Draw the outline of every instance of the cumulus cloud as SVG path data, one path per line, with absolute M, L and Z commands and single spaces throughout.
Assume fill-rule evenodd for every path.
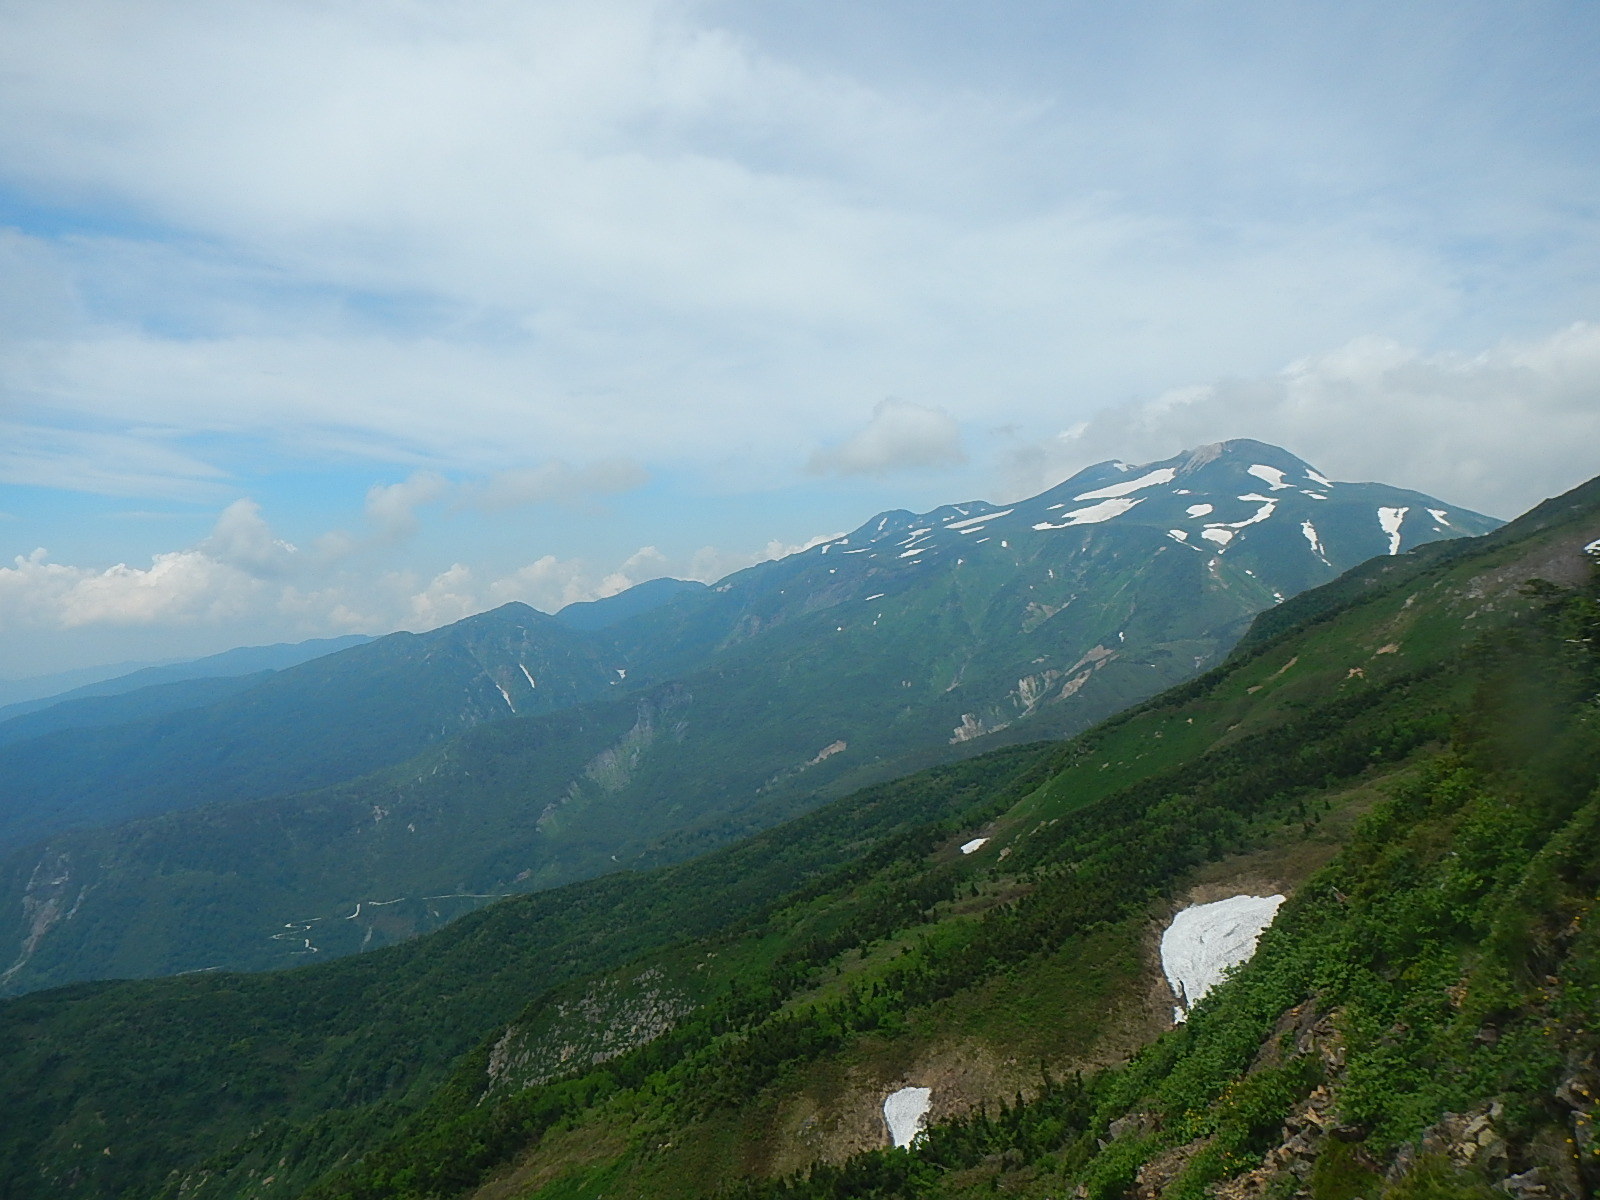
M 882 475 L 901 470 L 949 467 L 966 462 L 959 425 L 951 415 L 939 408 L 891 398 L 876 404 L 870 422 L 840 443 L 813 451 L 806 466 L 814 474 L 857 475 Z
M 92 625 L 131 626 L 195 621 L 210 622 L 242 616 L 256 603 L 264 589 L 262 582 L 247 571 L 232 567 L 196 550 L 158 554 L 147 569 L 120 564 L 101 570 L 51 563 L 43 547 L 26 556 L 17 556 L 12 567 L 0 568 L 0 624 L 15 630 L 38 628 L 69 630 Z
M 262 516 L 260 506 L 250 498 L 243 498 L 229 505 L 220 516 L 211 535 L 199 545 L 200 551 L 221 563 L 263 578 L 282 576 L 293 569 L 299 552 L 295 546 L 277 537 Z
M 1327 353 L 1298 360 L 1273 375 L 1221 381 L 1174 390 L 1149 401 L 1108 409 L 1057 437 L 1020 449 L 1013 459 L 1012 489 L 1020 494 L 1038 490 L 1091 462 L 1112 458 L 1147 462 L 1195 445 L 1241 436 L 1280 444 L 1336 478 L 1381 481 L 1417 489 L 1506 519 L 1591 477 L 1600 469 L 1600 325 L 1576 324 L 1547 337 L 1506 343 L 1479 354 L 1424 354 L 1386 338 L 1363 338 Z
M 450 485 L 444 477 L 433 471 L 418 471 L 399 484 L 375 485 L 368 490 L 365 505 L 366 516 L 377 528 L 382 536 L 397 539 L 414 533 L 418 526 L 417 507 L 438 500 L 448 492 Z

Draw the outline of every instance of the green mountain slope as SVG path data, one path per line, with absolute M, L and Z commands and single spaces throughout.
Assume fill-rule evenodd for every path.
M 1219 668 L 1068 743 L 1003 751 L 851 797 L 751 842 L 659 872 L 620 875 L 504 902 L 406 946 L 299 972 L 82 986 L 0 1005 L 8 1194 L 422 1196 L 1017 1195 L 1197 1195 L 1223 1179 L 1246 1196 L 1307 1184 L 1318 1197 L 1370 1195 L 1397 1161 L 1393 1194 L 1473 1195 L 1455 1173 L 1537 1168 L 1558 1185 L 1578 1187 L 1586 1063 L 1595 1048 L 1596 962 L 1583 918 L 1597 887 L 1596 604 L 1583 547 L 1600 537 L 1600 483 L 1471 545 L 1398 559 L 1280 609 L 1271 628 Z M 1291 895 L 1255 960 L 1174 1030 L 1152 943 L 1168 915 L 1187 900 L 1268 888 Z M 934 1128 L 913 1152 L 884 1150 L 883 1097 L 904 1084 L 932 1089 Z M 1468 1130 L 1491 1133 L 1484 1162 L 1466 1154 Z
M 232 678 L 279 670 L 373 640 L 364 634 L 344 636 L 262 646 L 242 647 L 194 660 L 136 669 L 81 685 L 61 688 L 43 697 L 0 705 L 0 729 L 6 729 L 5 740 L 17 740 L 9 725 L 15 718 L 57 706 L 85 700 L 110 698 L 149 688 L 197 680 Z
M 289 792 L 346 779 L 412 756 L 425 745 L 480 723 L 522 711 L 555 710 L 601 694 L 617 679 L 605 649 L 589 637 L 523 605 L 510 605 L 426 635 L 396 634 L 273 673 L 250 687 L 207 705 L 94 728 L 63 729 L 0 747 L 0 772 L 7 780 L 6 804 L 0 811 L 0 848 L 13 849 L 60 830 L 93 826 L 159 812 Z
M 886 513 L 848 536 L 732 576 L 713 589 L 659 583 L 574 613 L 584 633 L 515 605 L 418 639 L 402 634 L 282 675 L 202 711 L 98 732 L 85 746 L 60 735 L 0 750 L 0 764 L 18 779 L 19 811 L 86 823 L 109 810 L 232 802 L 48 839 L 0 862 L 0 992 L 97 977 L 288 965 L 388 943 L 430 929 L 495 896 L 683 858 L 764 828 L 855 788 L 1000 743 L 1076 732 L 1217 662 L 1259 610 L 1368 556 L 1490 527 L 1490 520 L 1381 484 L 1333 484 L 1284 450 L 1241 440 L 1143 467 L 1102 463 L 1042 495 L 1005 508 L 973 502 L 922 515 Z
M 746 953 L 745 986 L 699 1003 L 673 962 L 711 962 L 711 947 L 684 947 L 535 1006 L 478 1052 L 400 1136 L 310 1195 L 767 1196 L 1170 1195 L 1473 1196 L 1506 1179 L 1529 1195 L 1591 1195 L 1600 1158 L 1593 1136 L 1600 966 L 1585 919 L 1600 884 L 1600 734 L 1592 714 L 1600 676 L 1600 594 L 1582 550 L 1600 534 L 1600 485 L 1592 485 L 1495 538 L 1356 581 L 1344 606 L 1315 603 L 1219 671 L 1077 741 L 1047 783 L 1000 813 L 971 813 L 990 841 L 969 856 L 945 847 L 825 895 L 806 895 L 718 959 Z M 1252 964 L 1130 1062 L 1089 1074 L 1166 1027 L 1149 938 L 1183 897 L 1274 888 L 1293 894 Z M 912 1153 L 887 1149 L 878 1106 L 903 1084 L 930 1087 L 937 1125 Z M 646 995 L 659 1012 L 677 990 L 678 1020 L 643 1025 L 642 1046 L 608 1041 Z M 572 1071 L 572 1047 L 614 1059 Z M 786 949 L 770 967 L 756 947 L 776 937 Z

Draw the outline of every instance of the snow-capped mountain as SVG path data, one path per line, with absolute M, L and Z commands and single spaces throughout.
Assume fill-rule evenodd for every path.
M 690 856 L 867 783 L 999 744 L 1071 734 L 1220 662 L 1260 612 L 1369 558 L 1494 528 L 1494 520 L 1417 493 L 1377 484 L 1335 483 L 1289 453 L 1258 442 L 1236 440 L 1149 464 L 1099 463 L 1043 494 L 1010 504 L 975 502 L 878 515 L 848 535 L 700 588 L 656 584 L 556 619 L 515 603 L 422 636 L 398 634 L 284 671 L 224 700 L 139 723 L 59 732 L 1 747 L 14 829 L 30 813 L 45 840 L 0 862 L 0 991 L 118 972 L 163 973 L 213 966 L 274 967 L 377 945 L 428 928 L 492 896 Z M 183 913 L 167 938 L 147 938 L 139 913 Z
M 849 535 L 812 550 L 818 556 L 857 557 L 876 566 L 915 567 L 956 556 L 965 559 L 982 556 L 981 545 L 1012 551 L 1037 541 L 1039 536 L 1098 527 L 1151 529 L 1193 552 L 1218 559 L 1272 556 L 1274 572 L 1305 573 L 1305 583 L 1332 577 L 1368 557 L 1399 554 L 1426 542 L 1487 532 L 1500 522 L 1418 493 L 1381 484 L 1335 482 L 1289 452 L 1260 442 L 1240 440 L 1204 446 L 1164 461 L 1134 466 L 1117 460 L 1092 466 L 1040 495 L 1003 506 L 981 501 L 945 506 L 924 514 L 887 512 Z

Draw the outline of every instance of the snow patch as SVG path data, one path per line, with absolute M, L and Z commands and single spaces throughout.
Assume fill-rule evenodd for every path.
M 1387 553 L 1392 556 L 1400 552 L 1401 537 L 1400 528 L 1409 507 L 1381 507 L 1376 510 L 1380 526 L 1389 539 L 1389 547 Z
M 1451 527 L 1451 523 L 1448 519 L 1446 510 L 1431 508 L 1427 510 L 1430 515 L 1437 522 L 1447 527 Z
M 1015 509 L 1005 509 L 962 520 L 950 522 L 945 526 L 949 529 L 963 529 L 977 524 L 1009 515 Z
M 1285 897 L 1277 894 L 1266 897 L 1240 895 L 1208 904 L 1191 905 L 1177 914 L 1162 937 L 1160 949 L 1163 969 L 1179 1005 L 1174 1010 L 1174 1023 L 1183 1021 L 1194 1006 L 1221 981 L 1227 971 L 1252 957 L 1260 935 L 1272 922 Z
M 1190 517 L 1201 517 L 1209 514 L 1214 510 L 1214 506 L 1209 503 L 1199 503 L 1188 506 L 1185 513 Z
M 894 1092 L 885 1099 L 883 1106 L 884 1117 L 893 1143 L 896 1147 L 908 1148 L 921 1132 L 931 1101 L 931 1087 L 906 1087 Z
M 1600 539 L 1588 544 L 1584 547 L 1585 552 L 1591 554 L 1600 553 Z
M 990 840 L 988 837 L 980 837 L 971 840 L 965 843 L 960 846 L 960 852 L 964 855 L 970 855 L 979 849 Z
M 882 598 L 887 594 L 879 593 L 865 598 L 866 601 L 870 601 Z
M 1171 529 L 1167 532 L 1169 536 L 1181 542 L 1187 541 L 1188 533 L 1186 530 L 1178 529 Z
M 1301 529 L 1316 556 L 1326 564 L 1331 566 L 1317 532 L 1311 521 L 1307 519 L 1302 522 Z
M 1125 496 L 1135 491 L 1173 481 L 1176 474 L 1176 468 L 1161 468 L 1136 479 L 1075 496 L 1074 500 L 1079 502 L 1094 499 L 1111 499 Z
M 536 688 L 536 682 L 526 666 L 519 662 L 519 667 L 527 680 L 531 688 Z
M 1260 479 L 1267 483 L 1272 490 L 1287 488 L 1293 486 L 1286 481 L 1284 472 L 1277 468 L 1260 464 L 1256 464 L 1247 468 L 1247 473 Z
M 1050 530 L 1067 528 L 1075 525 L 1101 523 L 1122 515 L 1141 503 L 1143 499 L 1111 498 L 1097 504 L 1063 514 L 1064 520 L 1059 523 L 1042 522 L 1032 525 L 1034 530 Z
M 516 711 L 510 695 L 503 686 L 496 682 L 495 685 L 504 699 L 509 709 L 514 713 Z
M 1222 547 L 1226 547 L 1234 537 L 1234 531 L 1226 526 L 1208 526 L 1201 531 L 1201 537 L 1217 544 Z
M 1333 482 L 1314 470 L 1308 468 L 1306 472 L 1307 477 L 1316 483 L 1324 487 L 1331 487 L 1335 486 Z

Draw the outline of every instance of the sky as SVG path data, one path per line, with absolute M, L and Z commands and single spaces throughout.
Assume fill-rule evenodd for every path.
M 352 632 L 426 629 L 514 599 L 550 611 L 662 574 L 708 580 L 858 526 L 880 510 L 1023 497 L 1107 457 L 1142 463 L 1229 436 L 1275 441 L 1338 479 L 1379 479 L 1505 518 L 1600 471 L 1600 8 L 1591 2 L 1305 3 L 842 0 L 0 0 L 0 679 Z

